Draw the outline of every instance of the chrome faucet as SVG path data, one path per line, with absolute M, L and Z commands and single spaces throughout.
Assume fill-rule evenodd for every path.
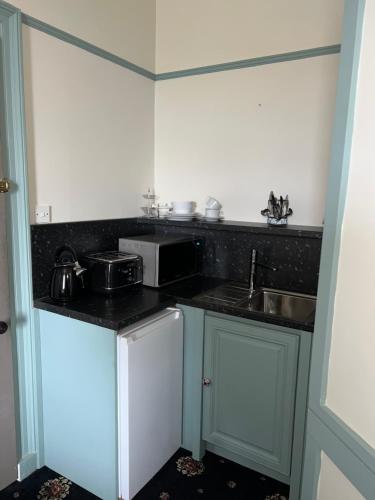
M 249 298 L 251 299 L 254 294 L 255 288 L 255 283 L 256 267 L 259 266 L 273 271 L 277 271 L 278 269 L 277 267 L 271 266 L 258 262 L 257 261 L 257 250 L 253 248 L 251 255 L 250 277 L 249 278 Z

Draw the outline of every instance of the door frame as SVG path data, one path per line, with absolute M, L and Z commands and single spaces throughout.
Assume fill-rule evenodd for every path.
M 355 103 L 366 0 L 345 0 L 345 8 L 343 26 L 343 35 L 337 92 L 327 196 L 324 228 L 320 266 L 320 273 L 311 365 L 309 399 L 304 467 L 301 500 L 315 500 L 317 496 L 321 463 L 321 452 L 325 453 L 365 498 L 372 498 L 375 490 L 375 450 L 331 410 L 326 404 L 327 385 L 335 298 L 343 218 L 347 191 L 354 120 Z
M 3 106 L 5 117 L 5 158 L 4 173 L 10 180 L 10 190 L 7 196 L 7 231 L 12 344 L 14 354 L 15 402 L 18 467 L 18 479 L 22 480 L 35 470 L 43 465 L 42 414 L 41 409 L 40 372 L 38 372 L 39 341 L 38 336 L 37 319 L 33 309 L 31 251 L 29 215 L 28 184 L 24 103 L 21 11 L 13 6 L 0 0 L 0 22 L 4 83 L 4 99 Z

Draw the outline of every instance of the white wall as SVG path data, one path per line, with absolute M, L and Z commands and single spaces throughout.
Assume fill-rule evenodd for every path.
M 321 462 L 321 473 L 320 473 L 318 489 L 317 500 L 363 500 L 364 498 L 335 465 L 324 452 L 322 453 Z
M 28 159 L 30 182 L 30 211 L 33 215 L 35 204 L 52 205 L 52 222 L 101 219 L 134 216 L 140 213 L 141 195 L 154 181 L 153 157 L 154 135 L 154 87 L 153 82 L 123 68 L 33 29 L 23 27 L 24 49 L 25 97 L 26 105 Z
M 264 207 L 270 189 L 289 195 L 295 212 L 291 222 L 297 224 L 318 224 L 322 222 L 338 55 L 156 83 L 156 117 L 153 125 L 153 83 L 75 47 L 25 27 L 25 65 L 29 161 L 31 176 L 30 189 L 32 212 L 36 203 L 52 205 L 53 221 L 122 217 L 139 214 L 140 196 L 156 177 L 156 188 L 164 201 L 191 197 L 202 205 L 208 193 L 223 201 L 226 219 L 264 221 L 259 212 Z M 227 12 L 227 1 L 189 2 L 161 0 L 157 4 L 157 48 L 158 70 L 176 69 L 336 43 L 340 40 L 342 0 L 326 3 L 296 2 L 273 5 L 272 11 L 262 2 L 237 0 L 236 7 Z M 123 2 L 91 0 L 13 0 L 24 11 L 150 69 L 154 66 L 155 46 L 155 0 L 127 0 Z M 98 177 L 104 171 L 108 182 L 103 194 Z M 152 143 L 153 126 L 156 130 L 155 144 Z M 70 182 L 74 176 L 80 184 Z M 96 202 L 101 190 L 101 203 Z M 72 202 L 66 204 L 68 193 Z
M 282 195 L 289 195 L 295 215 L 289 220 L 293 224 L 322 225 L 339 56 L 332 55 L 297 61 L 157 82 L 155 97 L 155 165 L 156 191 L 166 203 L 175 199 L 193 199 L 202 210 L 207 194 L 222 200 L 226 219 L 265 221 L 259 211 L 265 207 L 270 189 Z M 157 72 L 181 69 L 340 43 L 343 0 L 308 2 L 293 1 L 263 2 L 256 0 L 189 2 L 162 0 L 157 1 L 156 59 Z
M 259 211 L 266 207 L 270 188 L 283 195 L 288 194 L 295 213 L 290 220 L 292 224 L 320 225 L 323 219 L 326 184 L 337 77 L 338 55 L 332 55 L 311 59 L 157 82 L 156 87 L 155 165 L 156 179 L 156 191 L 164 202 L 179 199 L 194 199 L 202 210 L 207 194 L 217 197 L 223 204 L 226 219 L 265 222 Z
M 341 20 L 343 12 L 343 0 L 316 0 L 312 1 L 290 0 L 264 1 L 260 0 L 157 0 L 156 59 L 156 69 L 158 73 L 268 55 L 340 43 L 341 37 Z
M 375 54 L 375 2 L 367 2 L 361 58 L 349 182 L 343 223 L 338 276 L 335 303 L 332 346 L 329 370 L 327 405 L 356 432 L 361 435 L 375 449 L 375 400 L 374 396 L 375 378 L 374 354 L 375 350 L 375 306 L 374 297 L 375 275 L 374 259 L 375 253 L 375 223 L 374 219 L 375 207 L 375 163 L 374 142 L 375 118 L 375 68 L 373 63 Z
M 147 69 L 154 71 L 155 61 L 155 18 L 156 0 L 37 0 L 10 0 L 11 3 L 20 8 L 23 12 L 70 33 Z

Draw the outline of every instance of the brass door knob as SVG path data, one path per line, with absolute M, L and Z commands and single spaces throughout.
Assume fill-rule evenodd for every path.
M 9 190 L 9 181 L 6 179 L 0 179 L 0 193 L 7 193 Z

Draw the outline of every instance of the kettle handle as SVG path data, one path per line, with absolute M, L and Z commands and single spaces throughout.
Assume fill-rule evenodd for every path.
M 64 251 L 69 252 L 71 253 L 75 263 L 76 261 L 77 263 L 77 255 L 74 249 L 68 245 L 63 245 L 56 250 L 55 257 L 55 261 L 57 260 Z

